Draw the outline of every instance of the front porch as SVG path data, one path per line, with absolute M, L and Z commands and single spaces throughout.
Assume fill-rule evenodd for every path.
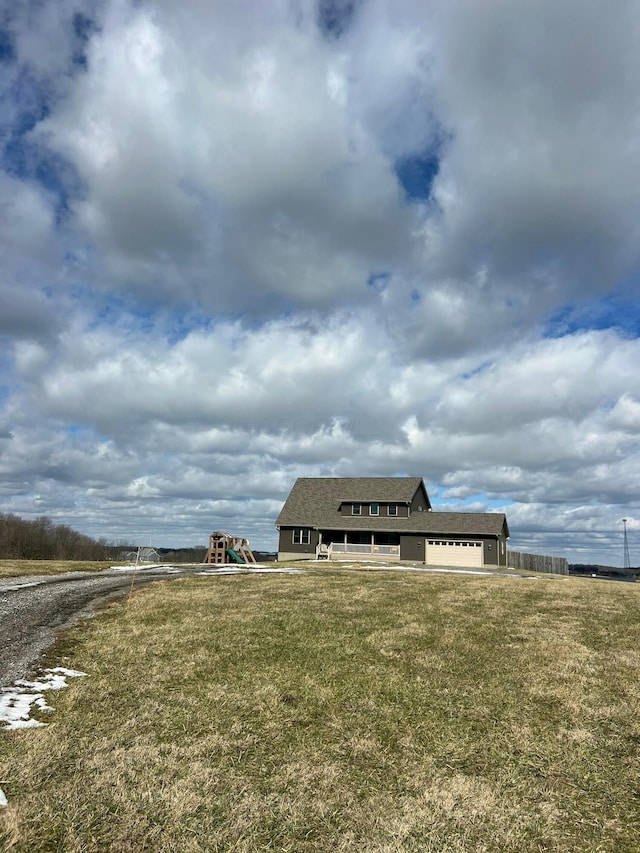
M 333 531 L 319 531 L 319 542 L 316 549 L 316 555 L 317 559 L 343 560 L 364 557 L 370 559 L 393 560 L 400 560 L 400 542 L 398 534 L 388 533 Z

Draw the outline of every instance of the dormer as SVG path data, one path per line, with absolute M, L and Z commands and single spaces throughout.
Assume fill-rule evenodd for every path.
M 341 502 L 338 511 L 341 516 L 369 518 L 406 518 L 410 515 L 411 509 L 411 503 L 407 501 L 394 501 L 381 500 L 377 501 L 345 501 Z

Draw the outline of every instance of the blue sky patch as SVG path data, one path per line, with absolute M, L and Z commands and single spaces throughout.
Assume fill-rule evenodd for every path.
M 0 403 L 4 402 L 12 395 L 12 390 L 10 386 L 2 384 L 0 387 Z M 3 370 L 5 367 L 3 364 Z M 6 372 L 8 375 L 8 370 Z
M 477 511 L 477 505 L 481 504 L 486 507 L 486 511 L 500 511 L 505 507 L 513 504 L 513 501 L 505 498 L 499 499 L 491 498 L 485 493 L 478 493 L 462 498 L 452 498 L 442 497 L 436 502 L 442 506 L 446 506 L 448 511 L 453 511 L 464 512 L 466 507 L 475 507 L 473 511 Z M 441 506 L 434 506 L 434 511 L 441 511 Z
M 371 273 L 367 281 L 367 286 L 378 293 L 382 293 L 388 285 L 391 279 L 391 274 L 387 272 L 383 272 L 379 273 Z
M 15 49 L 13 39 L 10 33 L 5 29 L 0 29 L 0 63 L 12 63 L 15 59 Z
M 93 34 L 99 31 L 99 27 L 93 19 L 80 12 L 75 12 L 73 19 L 73 27 L 77 42 L 73 52 L 72 61 L 73 65 L 85 69 L 87 68 L 86 46 L 89 42 Z
M 461 377 L 464 380 L 469 380 L 477 376 L 487 370 L 491 368 L 494 364 L 493 360 L 489 360 L 482 363 L 472 370 L 462 374 Z
M 556 338 L 586 330 L 601 330 L 615 328 L 632 337 L 640 337 L 640 304 L 622 299 L 615 295 L 608 295 L 584 304 L 570 303 L 563 306 L 548 320 L 543 335 L 548 338 Z
M 157 314 L 153 309 L 140 307 L 117 297 L 109 296 L 104 300 L 102 309 L 97 315 L 102 322 L 108 325 L 116 325 L 125 317 L 128 324 L 133 325 L 138 332 L 145 334 L 155 331 L 157 327 Z
M 88 328 L 93 329 L 101 327 L 122 327 L 141 335 L 155 335 L 163 338 L 172 346 L 179 343 L 193 333 L 211 330 L 215 325 L 215 321 L 210 317 L 196 310 L 182 311 L 143 307 L 131 300 L 111 295 L 103 295 L 99 297 L 88 288 L 79 284 L 74 287 L 73 295 L 77 301 L 93 305 L 94 319 Z
M 395 164 L 396 175 L 407 197 L 413 201 L 427 201 L 431 194 L 433 184 L 439 172 L 440 162 L 437 152 L 431 149 L 421 153 L 399 159 Z
M 350 27 L 353 21 L 354 15 L 359 4 L 358 0 L 319 0 L 317 10 L 317 22 L 321 31 L 325 37 L 337 39 L 344 35 Z
M 215 323 L 211 318 L 201 314 L 194 314 L 192 313 L 188 315 L 180 314 L 176 314 L 170 317 L 167 341 L 172 346 L 179 343 L 193 333 L 211 330 Z
M 13 97 L 20 108 L 12 126 L 8 130 L 5 144 L 0 157 L 0 167 L 9 174 L 21 180 L 31 180 L 36 182 L 56 199 L 56 221 L 62 220 L 67 215 L 70 196 L 70 188 L 79 185 L 77 175 L 66 160 L 33 139 L 30 134 L 38 124 L 49 116 L 50 112 L 47 93 L 29 73 L 23 72 L 18 77 L 13 87 Z

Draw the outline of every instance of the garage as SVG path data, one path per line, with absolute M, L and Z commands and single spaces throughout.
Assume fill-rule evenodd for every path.
M 481 567 L 483 563 L 483 550 L 481 541 L 450 540 L 428 539 L 426 550 L 426 563 L 432 565 L 468 567 Z

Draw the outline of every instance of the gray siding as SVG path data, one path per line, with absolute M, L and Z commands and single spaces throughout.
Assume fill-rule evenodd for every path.
M 497 540 L 493 539 L 483 541 L 483 565 L 498 565 L 499 550 Z
M 422 485 L 416 490 L 416 492 L 411 503 L 411 513 L 417 512 L 421 512 L 420 507 L 424 513 L 429 510 L 430 504 L 426 491 Z
M 367 502 L 361 503 L 361 512 L 360 516 L 353 516 L 352 503 L 342 503 L 339 509 L 339 516 L 350 518 L 356 517 L 369 518 L 389 518 L 391 522 L 396 519 L 409 517 L 409 505 L 398 503 L 394 504 L 397 508 L 397 514 L 391 517 L 388 510 L 389 502 L 378 502 L 379 510 L 378 516 L 370 516 L 369 506 L 371 502 Z
M 301 528 L 282 528 L 280 531 L 278 551 L 303 555 L 315 555 L 319 539 L 318 531 L 314 530 L 310 530 L 310 539 L 309 544 L 303 544 L 293 543 L 293 533 L 294 529 L 303 529 Z
M 507 537 L 503 534 L 497 539 L 498 559 L 498 565 L 505 567 L 508 565 L 508 544 Z
M 385 516 L 391 519 L 396 518 L 407 518 L 409 515 L 409 506 L 405 504 L 396 504 L 397 508 L 397 516 L 388 516 L 388 505 L 385 506 L 384 513 Z
M 425 562 L 425 537 L 418 535 L 413 535 L 409 534 L 400 536 L 400 560 Z

